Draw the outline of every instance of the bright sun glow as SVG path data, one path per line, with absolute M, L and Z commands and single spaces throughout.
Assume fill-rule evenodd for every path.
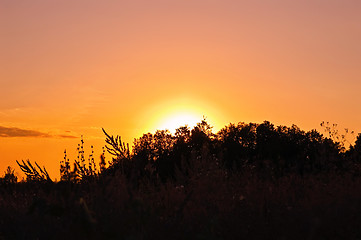
M 177 128 L 187 125 L 188 127 L 193 128 L 196 124 L 202 120 L 200 117 L 195 114 L 187 112 L 179 112 L 181 113 L 176 113 L 169 116 L 163 119 L 160 123 L 158 127 L 158 129 L 166 129 L 170 131 L 172 133 L 174 133 Z
M 176 129 L 186 125 L 191 129 L 203 120 L 203 117 L 206 117 L 207 122 L 213 127 L 213 131 L 216 132 L 219 130 L 223 123 L 221 122 L 223 114 L 217 110 L 217 104 L 209 102 L 206 103 L 203 101 L 191 96 L 186 96 L 160 101 L 155 103 L 143 111 L 139 117 L 138 128 L 138 133 L 134 135 L 141 136 L 145 133 L 153 133 L 157 130 L 168 130 L 174 134 Z

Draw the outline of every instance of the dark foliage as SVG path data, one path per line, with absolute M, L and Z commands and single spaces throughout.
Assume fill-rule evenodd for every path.
M 78 146 L 78 156 L 72 169 L 66 154 L 61 164 L 61 182 L 50 182 L 45 168 L 35 167 L 29 161 L 18 163 L 22 170 L 29 174 L 26 182 L 17 183 L 12 170 L 8 169 L 1 183 L 0 194 L 0 239 L 191 239 L 359 239 L 361 235 L 361 191 L 360 165 L 361 161 L 361 135 L 357 136 L 356 143 L 346 150 L 345 144 L 337 140 L 335 130 L 329 138 L 314 130 L 306 132 L 295 126 L 275 126 L 269 122 L 230 124 L 214 134 L 210 125 L 204 120 L 193 128 L 179 127 L 174 134 L 164 130 L 146 134 L 135 140 L 132 150 L 117 136 L 110 135 L 104 130 L 107 146 L 103 151 L 98 170 L 95 165 L 92 151 L 86 162 L 83 141 Z M 105 159 L 105 149 L 112 155 L 112 160 L 107 163 Z
M 8 165 L 7 169 L 4 174 L 4 177 L 0 178 L 0 184 L 4 185 L 13 184 L 17 183 L 17 177 L 14 173 L 15 170 L 13 169 L 9 166 Z

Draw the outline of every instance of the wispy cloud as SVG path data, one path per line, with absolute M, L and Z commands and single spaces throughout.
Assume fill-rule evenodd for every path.
M 66 138 L 78 138 L 78 137 L 70 135 L 58 135 L 55 137 Z
M 50 138 L 54 137 L 67 138 L 77 138 L 77 137 L 70 135 L 50 135 L 50 134 L 34 130 L 23 129 L 14 127 L 8 127 L 0 126 L 0 137 L 39 137 Z

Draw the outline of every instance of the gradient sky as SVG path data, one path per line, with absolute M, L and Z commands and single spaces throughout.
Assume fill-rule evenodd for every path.
M 59 177 L 59 163 L 66 147 L 72 160 L 76 158 L 76 148 L 82 134 L 88 150 L 93 143 L 98 156 L 105 141 L 100 127 L 107 129 L 111 134 L 120 134 L 127 143 L 146 132 L 161 128 L 165 119 L 185 112 L 201 119 L 204 114 L 216 130 L 231 122 L 261 122 L 266 119 L 277 125 L 288 125 L 295 124 L 306 130 L 318 128 L 321 121 L 326 120 L 361 133 L 361 0 L 261 0 L 257 1 L 227 0 L 151 0 L 112 1 L 72 0 L 31 0 L 1 0 L 0 8 L 0 171 L 10 165 L 20 172 L 14 160 L 29 159 L 46 166 L 52 176 Z

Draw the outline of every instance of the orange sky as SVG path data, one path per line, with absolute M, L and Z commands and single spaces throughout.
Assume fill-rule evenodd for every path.
M 212 0 L 172 1 L 167 0 L 97 1 L 82 0 L 72 1 L 5 0 L 0 2 L 0 172 L 10 165 L 17 168 L 14 160 L 29 159 L 47 167 L 52 176 L 58 177 L 59 165 L 64 149 L 68 149 L 70 158 L 76 158 L 76 148 L 80 136 L 84 135 L 86 148 L 94 143 L 97 156 L 101 153 L 101 147 L 104 143 L 101 126 L 113 134 L 119 134 L 128 142 L 148 131 L 154 131 L 170 115 L 188 111 L 201 119 L 204 114 L 216 130 L 230 122 L 260 122 L 268 120 L 276 124 L 290 125 L 294 123 L 306 130 L 318 127 L 320 122 L 324 120 L 361 132 L 361 113 L 358 108 L 361 104 L 361 0 L 271 0 L 249 1 Z

